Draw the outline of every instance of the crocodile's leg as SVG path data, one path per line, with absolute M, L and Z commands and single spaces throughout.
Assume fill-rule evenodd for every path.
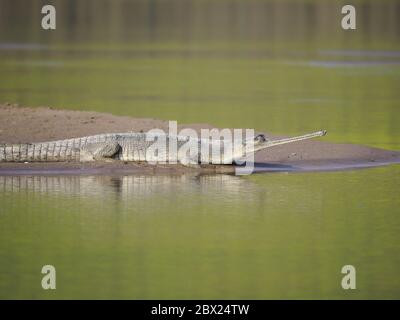
M 201 165 L 199 164 L 187 162 L 180 162 L 182 165 L 188 168 L 196 169 L 200 169 L 201 167 Z
M 99 142 L 89 143 L 82 147 L 80 151 L 80 160 L 81 162 L 101 160 L 104 161 L 104 160 L 109 161 L 118 153 L 121 147 L 116 141 L 108 141 L 104 142 Z
M 178 158 L 178 162 L 184 166 L 190 168 L 197 169 L 201 168 L 200 164 L 192 159 L 187 155 L 179 157 Z

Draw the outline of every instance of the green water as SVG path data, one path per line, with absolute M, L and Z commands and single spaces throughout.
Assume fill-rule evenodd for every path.
M 399 215 L 400 167 L 396 165 L 374 169 L 324 173 L 261 174 L 248 177 L 219 176 L 31 177 L 0 177 L 0 298 L 400 298 L 400 219 Z M 398 19 L 399 5 L 396 1 L 358 1 L 358 31 L 345 33 L 340 28 L 340 5 L 321 1 L 253 1 L 172 1 L 168 11 L 161 1 L 117 1 L 112 5 L 107 1 L 57 2 L 57 31 L 46 33 L 40 29 L 40 19 L 32 12 L 40 12 L 40 1 L 30 1 L 29 8 L 24 11 L 24 1 L 1 1 L 0 20 L 0 100 L 24 105 L 99 111 L 116 114 L 177 120 L 181 123 L 209 123 L 222 127 L 248 127 L 277 134 L 299 134 L 321 128 L 328 129 L 328 142 L 357 143 L 394 150 L 400 150 L 400 55 Z M 46 264 L 55 265 L 57 272 L 57 290 L 44 291 L 41 287 L 41 267 Z M 341 267 L 348 264 L 355 265 L 357 272 L 357 290 L 341 289 Z
M 45 177 L 37 178 L 0 177 L 1 224 L 0 243 L 1 272 L 0 277 L 0 293 L 3 298 L 251 298 L 398 298 L 400 293 L 400 280 L 398 273 L 400 262 L 399 234 L 400 230 L 398 187 L 400 183 L 400 166 L 332 173 L 279 174 L 257 175 L 245 178 L 232 176 L 134 177 Z M 57 290 L 49 292 L 41 289 L 41 267 L 46 264 L 55 265 L 57 272 Z M 341 289 L 341 267 L 348 264 L 355 265 L 357 272 L 357 289 L 351 292 Z

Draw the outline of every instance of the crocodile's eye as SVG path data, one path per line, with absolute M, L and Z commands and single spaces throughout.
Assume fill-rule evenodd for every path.
M 264 134 L 261 134 L 257 135 L 254 139 L 254 141 L 259 143 L 267 141 L 266 140 L 266 138 Z

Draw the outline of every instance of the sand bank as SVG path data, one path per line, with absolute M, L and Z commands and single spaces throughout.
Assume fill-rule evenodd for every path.
M 145 131 L 154 128 L 168 129 L 168 121 L 154 119 L 136 118 L 93 112 L 82 111 L 60 110 L 45 107 L 31 108 L 8 104 L 0 104 L 0 143 L 20 143 L 56 140 L 97 134 L 133 131 Z M 400 163 L 400 152 L 349 144 L 337 144 L 324 142 L 323 138 L 318 140 L 312 140 L 279 146 L 263 150 L 256 154 L 256 165 L 255 172 L 267 172 L 282 171 L 286 172 L 301 171 L 317 171 L 344 170 L 377 166 Z M 130 163 L 117 162 L 113 163 L 0 163 L 0 175 L 21 174 L 159 174 L 178 174 L 195 170 L 178 165 L 159 165 L 155 166 L 144 163 Z M 198 170 L 204 173 L 229 173 L 234 172 L 233 166 L 215 166 L 209 165 Z M 206 124 L 187 124 L 179 127 L 189 127 L 197 130 L 201 128 L 209 128 L 213 126 Z

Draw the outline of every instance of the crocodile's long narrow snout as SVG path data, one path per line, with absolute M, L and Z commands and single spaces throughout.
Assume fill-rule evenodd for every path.
M 263 149 L 279 145 L 295 142 L 314 138 L 323 136 L 327 134 L 327 130 L 321 130 L 319 131 L 299 136 L 281 139 L 273 140 L 269 140 L 263 135 L 259 135 L 255 137 L 254 150 L 255 152 Z

